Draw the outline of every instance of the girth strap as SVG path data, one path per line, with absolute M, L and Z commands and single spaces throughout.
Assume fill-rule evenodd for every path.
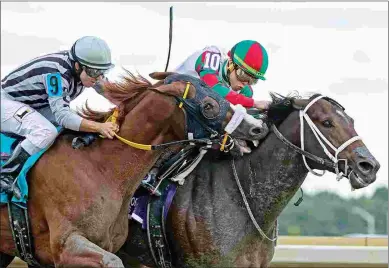
M 165 226 L 166 218 L 168 210 L 173 198 L 176 191 L 177 186 L 173 183 L 167 180 L 163 180 L 160 188 L 162 193 L 161 197 L 150 196 L 149 201 L 147 207 L 147 234 L 150 251 L 153 259 L 158 268 L 173 268 L 172 258 L 169 247 L 169 244 L 167 240 Z
M 34 257 L 34 246 L 33 248 L 31 233 L 29 224 L 28 213 L 27 208 L 23 208 L 9 201 L 7 205 L 8 206 L 8 210 L 10 225 L 12 232 L 13 238 L 16 246 L 17 252 L 17 256 L 24 261 L 30 265 L 36 267 L 43 267 L 38 263 Z

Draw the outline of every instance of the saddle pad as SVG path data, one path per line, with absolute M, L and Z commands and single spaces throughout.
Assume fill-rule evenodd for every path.
M 170 181 L 165 185 L 163 185 L 162 195 L 159 197 L 151 196 L 147 190 L 146 190 L 140 185 L 134 194 L 131 200 L 129 209 L 128 214 L 128 218 L 136 221 L 142 225 L 142 229 L 145 230 L 147 229 L 147 207 L 149 202 L 151 202 L 150 198 L 157 198 L 160 203 L 159 208 L 165 207 L 164 216 L 165 220 L 166 219 L 171 204 L 175 195 L 177 187 L 176 183 Z
M 21 199 L 17 199 L 14 195 L 11 199 L 11 202 L 22 207 L 26 207 L 26 205 L 28 198 L 28 194 L 27 173 L 31 168 L 37 161 L 47 149 L 45 149 L 29 157 L 29 158 L 24 165 L 18 177 L 17 184 L 21 191 L 22 195 Z M 8 136 L 0 132 L 1 155 L 12 155 L 12 146 L 16 139 Z M 0 193 L 0 203 L 7 203 L 9 199 L 9 195 L 5 193 Z M 56 127 L 59 133 L 62 131 L 62 127 Z M 1 167 L 6 162 L 2 158 L 1 163 Z

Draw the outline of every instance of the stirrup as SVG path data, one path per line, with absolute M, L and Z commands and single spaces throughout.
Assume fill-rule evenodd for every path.
M 13 178 L 9 176 L 5 176 L 0 180 L 4 183 L 1 184 L 6 184 L 7 188 L 1 187 L 2 191 L 3 193 L 3 191 L 9 195 L 13 195 L 14 196 L 18 199 L 21 199 L 22 196 L 21 191 L 15 181 L 15 180 L 11 179 Z

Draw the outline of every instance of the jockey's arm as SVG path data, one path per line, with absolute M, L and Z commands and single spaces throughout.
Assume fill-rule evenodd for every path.
M 268 109 L 271 102 L 263 100 L 261 101 L 256 100 L 255 102 L 254 100 L 254 107 L 260 110 L 264 110 Z M 252 98 L 253 96 L 253 91 L 251 86 L 249 85 L 245 85 L 247 86 L 244 86 L 242 90 L 241 90 L 239 94 L 243 95 L 249 98 Z
M 252 90 L 250 86 L 245 86 L 242 91 L 246 88 L 246 92 L 238 93 L 222 85 L 222 82 L 219 77 L 215 72 L 213 73 L 202 71 L 200 74 L 201 79 L 209 86 L 227 100 L 234 105 L 239 104 L 246 108 L 252 108 L 254 107 L 261 110 L 265 110 L 268 109 L 270 102 L 268 101 L 256 101 L 250 97 L 247 97 L 247 95 L 252 96 Z
M 48 96 L 48 101 L 56 122 L 61 126 L 75 131 L 79 131 L 80 126 L 82 119 L 79 115 L 71 111 L 69 104 L 71 100 L 69 99 L 67 91 L 69 87 L 69 83 L 67 79 L 63 75 L 59 73 L 54 73 L 45 75 L 45 86 Z
M 85 119 L 82 119 L 80 126 L 79 131 L 99 133 L 107 137 L 112 139 L 114 137 L 114 133 L 118 130 L 118 126 L 114 123 L 110 122 L 101 123 Z
M 49 97 L 48 98 L 49 104 L 54 116 L 56 121 L 59 125 L 75 131 L 94 132 L 102 133 L 101 134 L 110 138 L 113 138 L 114 133 L 117 128 L 116 124 L 110 122 L 104 123 L 97 122 L 86 119 L 71 111 L 69 104 L 70 101 L 63 92 L 66 92 L 69 85 L 68 81 L 58 73 L 54 74 L 50 74 L 45 78 L 46 84 L 46 90 Z
M 204 51 L 202 55 L 200 55 L 196 63 L 196 70 L 199 75 L 201 80 L 202 80 L 211 88 L 224 98 L 231 103 L 235 105 L 240 103 L 242 106 L 250 108 L 254 106 L 254 99 L 250 98 L 238 93 L 223 85 L 222 79 L 219 73 L 219 64 L 216 69 L 211 66 L 207 67 L 207 64 L 204 63 L 207 57 L 203 56 L 207 53 L 211 53 L 208 51 Z

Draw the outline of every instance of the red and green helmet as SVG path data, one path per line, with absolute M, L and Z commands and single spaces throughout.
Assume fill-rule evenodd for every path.
M 234 45 L 228 53 L 228 55 L 234 63 L 244 70 L 247 73 L 257 79 L 266 80 L 264 76 L 268 67 L 268 55 L 266 50 L 261 44 L 256 41 L 250 40 L 243 40 Z

